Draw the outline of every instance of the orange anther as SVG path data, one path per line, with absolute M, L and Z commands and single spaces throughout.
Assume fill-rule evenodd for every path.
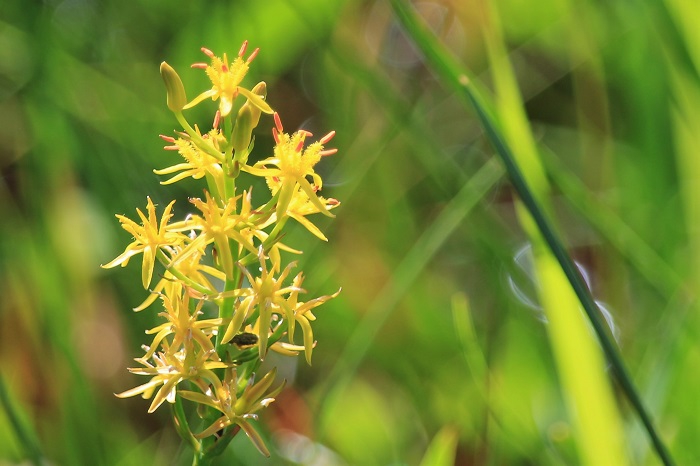
M 242 45 L 239 51 L 238 56 L 241 57 L 243 56 L 246 50 L 248 45 L 248 41 L 246 39 L 242 44 Z
M 273 116 L 276 128 L 281 134 L 283 131 L 283 127 L 278 113 L 276 111 Z
M 336 133 L 335 131 L 331 131 L 320 140 L 321 143 L 325 145 L 327 143 L 334 137 Z
M 205 47 L 201 47 L 201 51 L 206 55 L 211 58 L 212 58 L 215 56 L 213 52 L 209 49 Z
M 258 54 L 260 49 L 258 48 L 256 48 L 251 54 L 246 61 L 248 64 L 251 63 Z

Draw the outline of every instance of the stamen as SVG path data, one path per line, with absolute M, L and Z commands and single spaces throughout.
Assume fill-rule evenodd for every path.
M 159 135 L 159 137 L 167 142 L 174 143 L 175 143 L 175 138 L 174 138 L 170 136 L 162 135 L 163 134 Z
M 334 149 L 329 149 L 319 152 L 319 155 L 323 157 L 332 155 L 338 152 L 337 148 L 332 148 Z
M 273 127 L 272 130 L 273 137 L 276 143 L 278 144 L 280 143 L 279 134 L 276 128 Z
M 304 144 L 304 139 L 302 138 L 298 143 L 295 149 L 296 152 L 301 152 L 303 148 Z
M 334 205 L 338 205 L 341 203 L 336 199 L 332 198 L 328 198 L 326 201 L 327 205 L 336 206 Z
M 314 135 L 310 132 L 302 129 L 297 132 L 305 137 L 311 137 Z
M 228 73 L 229 70 L 227 65 L 224 62 L 221 66 L 222 70 L 222 72 L 227 73 Z
M 274 120 L 277 129 L 281 134 L 283 131 L 283 127 L 278 113 L 276 111 L 273 116 Z
M 215 56 L 213 52 L 209 49 L 205 47 L 201 47 L 201 51 L 206 55 L 211 58 L 212 58 Z
M 166 150 L 171 151 L 175 151 L 179 150 L 179 147 L 176 145 L 172 145 L 170 146 L 164 146 L 163 149 Z
M 246 50 L 248 45 L 248 41 L 246 39 L 242 44 L 242 45 L 239 51 L 238 56 L 241 57 L 243 56 Z
M 205 69 L 210 65 L 208 65 L 205 63 L 195 63 L 191 65 L 191 68 L 201 69 Z
M 258 54 L 260 49 L 258 48 L 256 48 L 251 54 L 247 60 L 246 59 L 246 63 L 250 64 Z
M 220 123 L 221 115 L 220 110 L 217 110 L 214 118 L 213 125 L 213 129 L 218 129 Z
M 188 139 L 189 141 L 190 137 L 189 134 L 188 134 L 185 132 L 179 131 L 175 131 L 175 133 L 179 136 L 184 139 Z
M 335 131 L 331 131 L 321 139 L 320 138 L 320 142 L 324 145 L 328 143 L 335 135 L 336 133 Z

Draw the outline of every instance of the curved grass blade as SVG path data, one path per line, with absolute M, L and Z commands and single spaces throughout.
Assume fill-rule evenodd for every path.
M 549 220 L 530 189 L 510 149 L 500 134 L 488 105 L 463 68 L 441 45 L 418 19 L 406 2 L 399 0 L 391 0 L 394 10 L 410 37 L 424 55 L 428 63 L 445 83 L 455 90 L 458 96 L 472 105 L 486 133 L 504 165 L 514 188 L 534 220 L 544 239 L 560 265 L 582 305 L 598 338 L 604 353 L 609 361 L 619 384 L 642 422 L 659 457 L 666 466 L 674 464 L 669 452 L 659 436 L 649 414 L 648 414 L 606 327 L 599 317 L 597 306 L 577 268 L 563 246 Z

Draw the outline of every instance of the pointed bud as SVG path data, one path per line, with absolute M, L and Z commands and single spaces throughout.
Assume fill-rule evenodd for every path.
M 183 108 L 187 103 L 187 98 L 183 84 L 177 72 L 169 65 L 165 62 L 162 62 L 160 66 L 160 73 L 165 83 L 167 94 L 167 105 L 170 110 L 174 112 L 181 112 Z
M 249 99 L 242 105 L 238 113 L 232 135 L 232 144 L 236 154 L 235 159 L 244 164 L 247 160 L 247 150 L 251 142 L 253 129 L 258 125 L 262 110 Z M 263 99 L 266 95 L 266 82 L 260 82 L 250 91 L 255 95 Z

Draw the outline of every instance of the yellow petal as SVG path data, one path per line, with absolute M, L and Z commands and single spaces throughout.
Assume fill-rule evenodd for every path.
M 258 108 L 263 112 L 269 114 L 273 114 L 274 112 L 273 110 L 262 97 L 254 93 L 249 90 L 242 87 L 238 88 L 239 93 L 246 97 L 250 103 L 254 105 Z

